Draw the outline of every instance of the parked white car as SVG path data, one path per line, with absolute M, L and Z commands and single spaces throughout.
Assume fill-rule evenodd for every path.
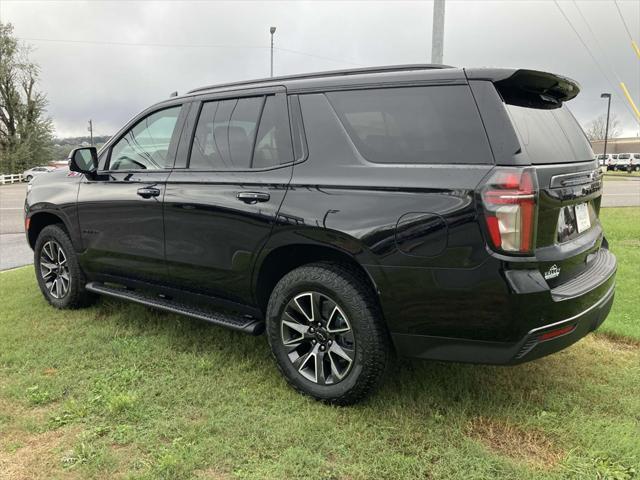
M 618 155 L 618 161 L 616 164 L 617 169 L 621 170 L 640 171 L 640 153 L 623 153 Z
M 630 153 L 631 157 L 629 160 L 628 168 L 629 167 L 632 171 L 636 172 L 640 172 L 640 153 Z
M 27 170 L 23 172 L 23 178 L 26 182 L 30 182 L 33 178 L 39 175 L 50 172 L 55 170 L 55 168 L 47 166 L 38 166 Z
M 612 162 L 613 160 L 617 159 L 617 155 L 615 154 L 598 154 L 596 157 L 599 163 L 599 166 L 604 166 L 608 167 Z

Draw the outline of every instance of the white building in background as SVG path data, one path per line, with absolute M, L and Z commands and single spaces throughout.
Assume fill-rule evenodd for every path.
M 626 138 L 615 138 L 607 140 L 607 153 L 640 153 L 640 137 L 628 137 Z M 597 154 L 604 153 L 604 140 L 598 140 L 594 141 L 591 141 L 593 151 Z

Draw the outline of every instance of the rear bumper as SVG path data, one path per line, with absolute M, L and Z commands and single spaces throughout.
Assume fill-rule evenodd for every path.
M 606 251 L 607 258 L 606 267 L 592 270 L 591 285 L 585 285 L 584 279 L 574 282 L 574 291 L 548 292 L 547 308 L 541 308 L 548 313 L 548 322 L 531 329 L 515 342 L 498 342 L 401 333 L 392 333 L 392 338 L 397 351 L 401 355 L 411 357 L 444 361 L 450 361 L 485 364 L 513 365 L 529 361 L 564 349 L 599 327 L 608 315 L 614 300 L 616 263 L 613 255 Z M 517 295 L 525 307 L 529 303 L 526 295 Z M 551 311 L 565 316 L 556 316 L 551 322 Z M 531 304 L 530 309 L 540 308 L 540 304 Z

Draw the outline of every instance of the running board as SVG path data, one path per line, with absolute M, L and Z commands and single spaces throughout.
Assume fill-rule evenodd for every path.
M 203 320 L 224 327 L 252 335 L 259 335 L 263 333 L 264 329 L 264 321 L 234 313 L 208 310 L 184 304 L 154 295 L 132 290 L 110 286 L 99 282 L 90 282 L 85 286 L 86 290 L 99 294 L 134 302 L 162 310 Z

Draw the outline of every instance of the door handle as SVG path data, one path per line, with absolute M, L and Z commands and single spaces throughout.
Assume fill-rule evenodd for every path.
M 142 187 L 137 190 L 137 194 L 143 198 L 147 199 L 152 197 L 156 197 L 160 195 L 160 191 L 158 188 L 152 187 Z
M 237 194 L 237 199 L 238 199 L 248 204 L 254 204 L 260 202 L 265 202 L 270 200 L 270 194 L 262 192 L 241 192 Z

